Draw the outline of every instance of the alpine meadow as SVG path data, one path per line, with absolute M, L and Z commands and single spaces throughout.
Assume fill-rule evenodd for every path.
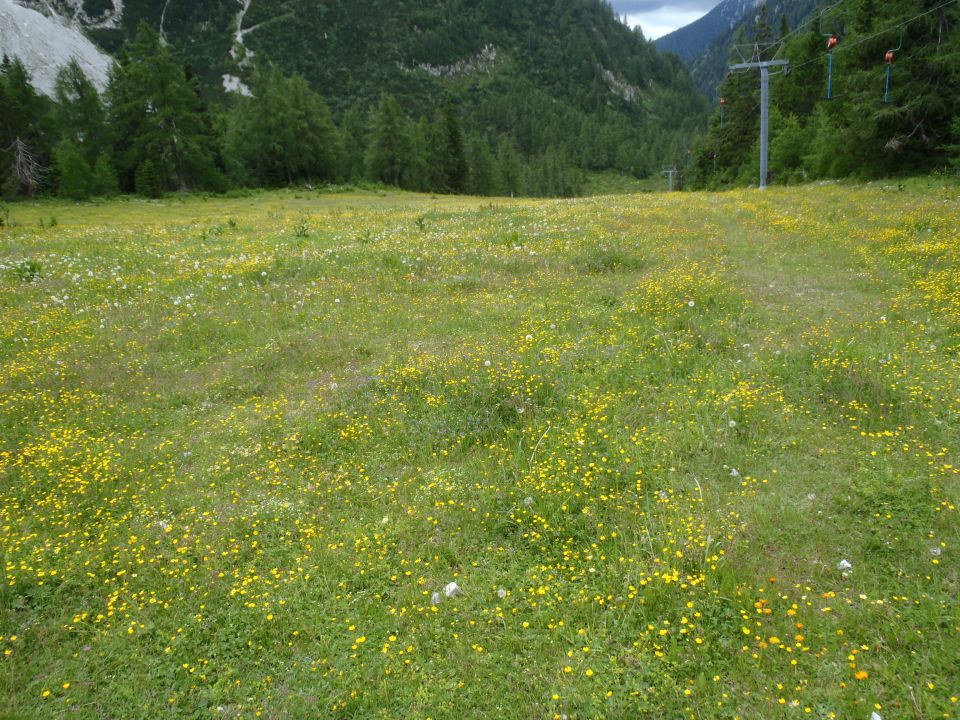
M 0 720 L 960 720 L 960 0 L 723 0 L 670 3 L 621 0 L 0 0 Z M 642 28 L 676 27 L 655 41 Z
M 954 185 L 915 184 L 728 193 L 619 196 L 571 201 L 480 200 L 384 194 L 275 193 L 235 199 L 15 205 L 2 236 L 3 357 L 0 464 L 4 577 L 0 634 L 5 717 L 510 717 L 955 717 L 960 663 L 957 556 L 960 425 L 960 214 Z

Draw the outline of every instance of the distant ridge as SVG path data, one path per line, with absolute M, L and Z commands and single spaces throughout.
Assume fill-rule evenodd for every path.
M 694 22 L 656 40 L 655 44 L 659 50 L 674 53 L 680 56 L 685 62 L 689 62 L 705 51 L 710 43 L 721 35 L 734 29 L 754 10 L 762 4 L 762 0 L 723 0 L 704 16 Z

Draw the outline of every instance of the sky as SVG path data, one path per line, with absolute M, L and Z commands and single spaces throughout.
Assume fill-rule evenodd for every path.
M 660 0 L 610 0 L 610 4 L 621 17 L 627 15 L 628 23 L 633 27 L 640 26 L 646 39 L 656 39 L 694 21 L 705 14 L 713 7 L 718 4 L 720 0 L 681 0 L 677 2 L 667 3 Z

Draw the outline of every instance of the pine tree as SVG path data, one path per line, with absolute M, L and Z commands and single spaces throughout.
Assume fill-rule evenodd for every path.
M 466 190 L 470 171 L 467 156 L 464 135 L 456 110 L 452 103 L 447 103 L 444 107 L 442 114 L 443 138 L 445 151 L 443 161 L 446 188 L 455 193 L 461 193 Z
M 155 164 L 148 158 L 143 161 L 137 169 L 135 177 L 135 188 L 138 195 L 150 198 L 158 198 L 162 196 L 164 188 L 164 184 Z
M 55 85 L 56 106 L 53 115 L 60 137 L 69 140 L 82 154 L 88 164 L 93 164 L 102 150 L 111 147 L 112 140 L 104 106 L 98 91 L 86 76 L 76 60 L 73 59 L 59 71 Z
M 253 85 L 253 98 L 242 99 L 230 122 L 226 143 L 228 156 L 243 169 L 247 180 L 256 184 L 274 185 L 317 180 L 330 182 L 336 179 L 341 151 L 340 138 L 326 103 L 309 86 L 302 76 L 286 78 L 276 68 L 257 70 Z
M 12 197 L 25 191 L 30 195 L 35 194 L 43 184 L 47 174 L 50 148 L 50 139 L 54 134 L 49 127 L 49 103 L 35 91 L 31 83 L 29 74 L 21 62 L 4 55 L 0 67 L 0 188 L 5 196 Z
M 495 195 L 498 189 L 498 184 L 496 176 L 496 164 L 488 144 L 478 134 L 470 137 L 469 148 L 469 158 L 470 174 L 468 186 L 468 190 L 471 194 L 484 196 Z
M 93 169 L 93 193 L 98 196 L 110 197 L 116 195 L 119 190 L 119 183 L 111 159 L 107 153 L 103 152 L 98 157 Z
M 72 140 L 65 138 L 57 146 L 54 153 L 58 192 L 59 196 L 74 200 L 85 200 L 95 193 L 95 181 L 94 172 L 78 147 Z
M 389 95 L 383 95 L 371 122 L 366 162 L 368 175 L 372 180 L 400 187 L 408 174 L 408 168 L 411 145 L 407 120 L 395 98 Z
M 499 142 L 497 160 L 497 167 L 499 178 L 499 186 L 505 194 L 512 196 L 526 194 L 526 187 L 523 182 L 524 178 L 522 159 L 513 142 L 508 136 L 503 136 Z
M 180 190 L 187 190 L 193 185 L 208 182 L 216 173 L 216 143 L 195 83 L 189 80 L 182 66 L 177 63 L 155 30 L 142 21 L 135 40 L 125 48 L 111 74 L 108 90 L 112 125 L 119 139 L 117 161 L 122 174 L 128 178 L 138 173 L 148 159 L 165 189 L 171 179 Z

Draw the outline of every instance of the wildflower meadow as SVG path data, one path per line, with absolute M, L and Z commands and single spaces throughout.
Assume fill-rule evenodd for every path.
M 398 193 L 276 192 L 229 198 L 12 205 L 0 236 L 0 718 L 715 718 L 934 719 L 960 715 L 960 207 L 956 187 L 926 180 L 903 184 L 836 185 L 713 194 L 645 194 L 550 201 L 435 197 Z

